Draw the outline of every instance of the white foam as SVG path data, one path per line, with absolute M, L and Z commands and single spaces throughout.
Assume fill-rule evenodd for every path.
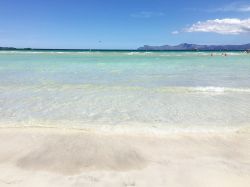
M 237 88 L 221 87 L 194 87 L 193 89 L 194 91 L 205 92 L 214 92 L 218 93 L 229 92 L 239 92 L 250 93 L 250 89 L 248 88 Z M 191 88 L 190 90 L 192 90 Z

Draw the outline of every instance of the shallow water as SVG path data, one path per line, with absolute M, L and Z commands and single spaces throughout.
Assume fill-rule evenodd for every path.
M 90 127 L 107 128 L 120 127 L 139 128 L 143 127 L 153 130 L 199 130 L 210 131 L 222 129 L 237 129 L 250 126 L 250 55 L 240 52 L 227 52 L 228 56 L 222 56 L 220 52 L 214 52 L 212 57 L 209 52 L 95 52 L 36 51 L 0 51 L 0 126 L 47 126 L 83 128 Z

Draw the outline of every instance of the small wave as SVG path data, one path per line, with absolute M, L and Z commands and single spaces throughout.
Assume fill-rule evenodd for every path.
M 195 90 L 193 91 L 207 92 L 226 92 L 224 91 L 229 89 L 228 88 L 220 87 L 197 87 L 193 89 Z M 237 89 L 236 91 L 238 91 Z
M 250 88 L 237 88 L 221 87 L 198 87 L 194 88 L 195 91 L 206 92 L 216 92 L 220 93 L 225 92 L 243 92 L 250 93 Z
M 108 90 L 125 91 L 143 91 L 150 92 L 181 93 L 215 93 L 219 94 L 228 93 L 250 93 L 250 88 L 243 88 L 221 87 L 215 87 L 211 86 L 201 87 L 170 87 L 172 86 L 166 87 L 151 87 L 135 86 L 123 85 L 125 86 L 117 85 L 113 85 L 91 84 L 58 84 L 50 82 L 41 84 L 33 85 L 4 85 L 0 86 L 0 90 L 16 90 L 14 89 L 26 90 L 30 89 L 35 90 L 41 90 L 45 89 L 50 90 L 83 90 L 95 90 L 104 91 Z
M 142 52 L 139 51 L 135 52 L 129 52 L 124 54 L 131 56 L 135 55 L 136 57 L 136 55 L 141 56 L 155 55 L 158 55 L 153 53 L 154 52 Z M 122 53 L 121 52 L 121 54 L 122 54 Z

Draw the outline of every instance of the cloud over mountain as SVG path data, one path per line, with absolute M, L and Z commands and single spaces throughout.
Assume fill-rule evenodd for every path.
M 200 21 L 185 29 L 186 32 L 208 32 L 222 34 L 233 34 L 233 35 L 245 33 L 250 33 L 250 19 L 243 19 L 231 18 L 227 18 L 225 19 L 217 19 L 204 21 Z

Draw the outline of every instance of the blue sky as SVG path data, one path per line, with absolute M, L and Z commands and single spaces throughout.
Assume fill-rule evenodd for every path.
M 250 1 L 214 0 L 205 1 L 199 0 L 174 0 L 170 1 L 166 0 L 0 0 L 0 46 L 47 48 L 116 48 L 125 49 L 141 47 L 145 44 L 152 45 L 160 45 L 169 44 L 173 45 L 186 42 L 188 43 L 207 44 L 233 44 L 250 43 Z

